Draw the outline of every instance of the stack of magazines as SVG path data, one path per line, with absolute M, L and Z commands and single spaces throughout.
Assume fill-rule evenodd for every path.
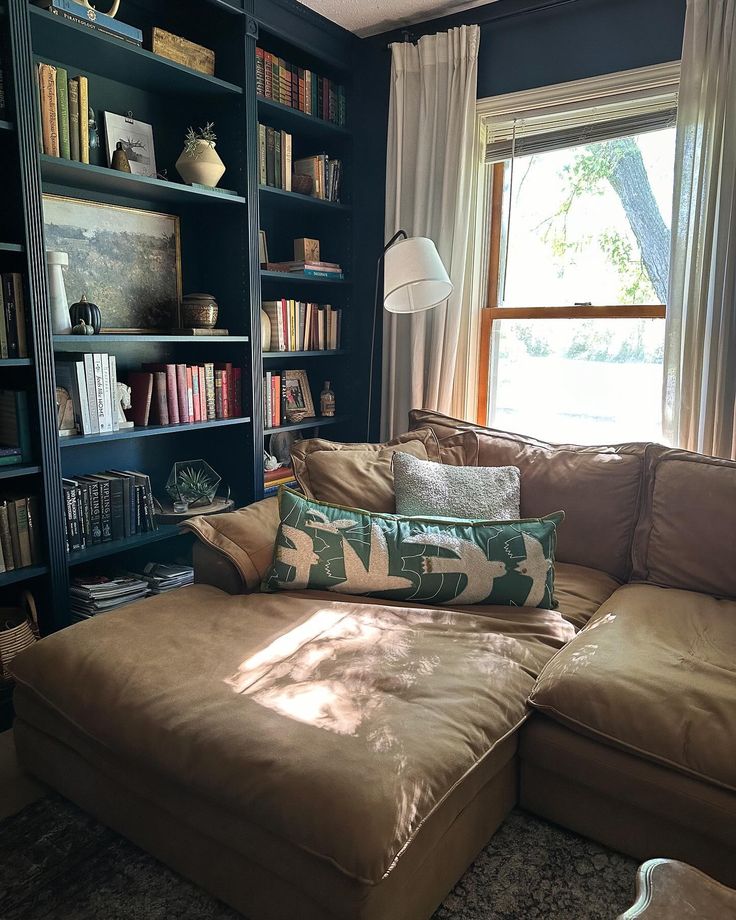
M 194 570 L 192 566 L 163 564 L 150 562 L 146 565 L 141 578 L 145 580 L 152 594 L 160 594 L 184 586 L 194 584 Z
M 125 574 L 115 577 L 109 577 L 102 575 L 83 576 L 72 579 L 70 591 L 72 612 L 77 619 L 86 619 L 102 612 L 106 612 L 146 596 L 150 593 L 148 582 L 142 577 L 129 574 Z

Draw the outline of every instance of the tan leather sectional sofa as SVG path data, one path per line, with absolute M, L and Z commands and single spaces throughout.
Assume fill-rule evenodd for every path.
M 736 875 L 736 464 L 638 443 L 597 449 L 550 445 L 416 410 L 411 429 L 435 432 L 446 462 L 520 466 L 523 517 L 564 509 L 568 517 L 559 532 L 556 584 L 559 610 L 499 607 L 437 609 L 317 592 L 259 593 L 260 580 L 270 563 L 278 520 L 275 499 L 199 523 L 195 559 L 198 584 L 56 633 L 16 659 L 16 743 L 24 766 L 89 811 L 254 920 L 426 920 L 516 803 L 639 858 L 660 855 L 683 859 L 733 885 Z

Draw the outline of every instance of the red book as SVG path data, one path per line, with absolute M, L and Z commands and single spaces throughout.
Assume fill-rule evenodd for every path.
M 186 424 L 189 420 L 189 408 L 187 394 L 187 385 L 186 364 L 176 364 L 176 385 L 177 391 L 179 420 L 181 424 Z
M 155 364 L 149 363 L 143 365 L 143 370 L 154 372 L 164 372 L 166 375 L 166 387 L 169 424 L 179 424 L 180 422 L 177 386 L 176 365 L 172 364 Z
M 281 381 L 281 375 L 274 375 L 271 379 L 271 385 L 272 391 L 271 395 L 272 403 L 273 427 L 277 427 L 281 425 L 281 403 L 280 399 Z
M 238 367 L 233 367 L 233 402 L 232 407 L 233 417 L 242 417 L 242 368 Z
M 233 380 L 234 382 L 233 371 L 233 366 L 231 362 L 220 364 L 216 364 L 215 367 L 223 372 L 222 383 L 223 397 L 223 418 L 229 418 L 233 416 L 234 397 Z
M 192 389 L 193 413 L 193 418 L 194 422 L 198 422 L 202 421 L 201 412 L 201 406 L 199 390 L 199 368 L 195 366 L 188 368 L 188 373 L 191 377 Z
M 220 419 L 224 418 L 223 411 L 223 371 L 219 370 L 214 370 L 215 384 L 215 418 Z
M 207 421 L 206 385 L 205 378 L 205 371 L 204 366 L 198 366 L 197 368 L 200 408 L 200 415 L 201 421 Z
M 137 426 L 144 427 L 148 425 L 152 398 L 153 382 L 153 374 L 149 372 L 133 372 L 128 375 L 128 383 L 131 388 L 131 409 L 126 411 L 129 418 Z
M 156 371 L 153 375 L 154 379 L 153 384 L 153 395 L 150 420 L 153 424 L 164 425 L 169 425 L 169 417 L 167 399 L 166 374 L 162 371 Z

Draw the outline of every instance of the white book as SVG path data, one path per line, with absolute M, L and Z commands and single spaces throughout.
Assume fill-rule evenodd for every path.
M 266 409 L 267 427 L 273 427 L 272 389 L 272 374 L 269 370 L 266 375 Z
M 109 389 L 109 363 L 107 354 L 93 354 L 94 368 L 95 408 L 97 415 L 100 433 L 112 432 L 112 426 L 109 411 L 109 401 L 106 408 L 106 385 Z
M 80 415 L 79 420 L 80 430 L 83 435 L 94 433 L 90 415 L 84 361 L 80 360 L 73 363 L 72 376 L 74 388 L 73 399 L 78 406 Z
M 90 420 L 90 434 L 96 434 L 100 432 L 99 419 L 97 405 L 95 378 L 95 368 L 94 355 L 90 353 L 83 356 L 84 368 L 86 385 L 88 413 Z
M 112 428 L 113 432 L 119 430 L 119 414 L 117 410 L 118 403 L 117 392 L 117 382 L 116 359 L 115 355 L 109 355 L 109 372 L 110 392 L 111 408 Z

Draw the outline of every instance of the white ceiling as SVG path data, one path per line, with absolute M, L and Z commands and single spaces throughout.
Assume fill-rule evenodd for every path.
M 402 27 L 452 13 L 483 5 L 496 0 L 299 0 L 304 4 L 330 20 L 361 36 L 377 34 L 388 30 Z

